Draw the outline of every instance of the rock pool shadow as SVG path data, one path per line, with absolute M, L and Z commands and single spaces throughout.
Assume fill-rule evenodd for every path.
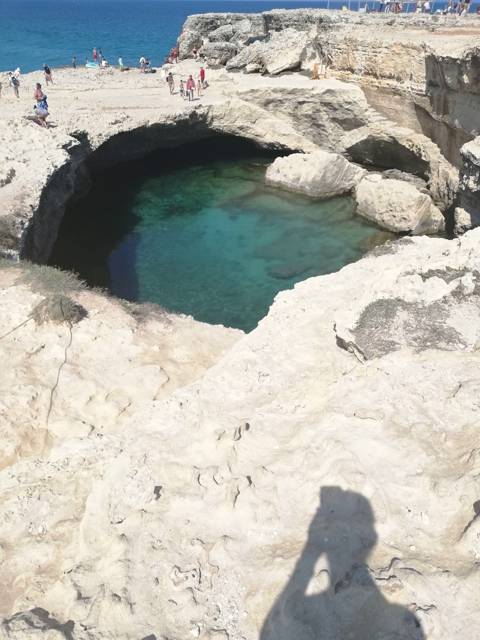
M 127 189 L 121 186 L 128 177 L 125 172 L 125 167 L 116 170 L 103 172 L 101 180 L 95 181 L 91 190 L 86 197 L 74 201 L 69 205 L 61 223 L 58 235 L 49 260 L 49 265 L 77 272 L 88 285 L 110 290 L 113 294 L 132 300 L 138 300 L 139 288 L 135 268 L 138 243 L 138 237 L 134 232 L 139 219 L 135 214 L 135 203 L 137 184 L 141 178 L 134 176 Z
M 384 640 L 425 640 L 421 625 L 414 614 L 404 607 L 388 602 L 377 587 L 366 561 L 377 541 L 373 510 L 368 500 L 360 494 L 334 487 L 322 487 L 320 494 L 320 504 L 310 525 L 306 544 L 290 578 L 275 602 L 262 627 L 260 640 L 372 640 L 378 638 Z M 316 569 L 322 556 L 328 567 L 321 570 Z

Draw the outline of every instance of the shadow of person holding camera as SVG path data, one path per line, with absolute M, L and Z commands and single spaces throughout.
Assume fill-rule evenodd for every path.
M 378 589 L 367 565 L 367 559 L 377 540 L 374 524 L 374 515 L 369 501 L 361 494 L 336 487 L 322 487 L 320 494 L 320 504 L 309 528 L 307 542 L 288 582 L 274 604 L 262 628 L 260 640 L 425 640 L 420 623 L 413 613 L 401 606 L 389 603 Z

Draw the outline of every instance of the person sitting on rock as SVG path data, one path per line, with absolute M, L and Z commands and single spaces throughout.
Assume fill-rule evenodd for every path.
M 46 120 L 49 114 L 48 110 L 47 97 L 43 92 L 41 84 L 37 82 L 34 94 L 34 99 L 36 100 L 36 104 L 34 108 L 35 117 L 34 120 L 41 126 L 46 127 L 48 126 Z

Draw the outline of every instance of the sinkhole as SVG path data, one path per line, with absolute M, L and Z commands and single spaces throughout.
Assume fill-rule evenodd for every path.
M 163 149 L 147 156 L 94 174 L 92 188 L 85 197 L 69 204 L 48 264 L 77 272 L 89 285 L 104 288 L 116 296 L 135 302 L 153 302 L 172 312 L 188 314 L 200 321 L 251 331 L 267 312 L 276 294 L 309 277 L 336 271 L 392 236 L 355 216 L 353 200 L 349 196 L 319 201 L 271 188 L 264 184 L 265 169 L 275 156 L 246 141 L 231 137 L 216 137 L 170 149 Z

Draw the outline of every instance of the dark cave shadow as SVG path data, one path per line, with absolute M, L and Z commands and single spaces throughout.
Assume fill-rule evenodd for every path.
M 262 150 L 250 141 L 232 136 L 213 135 L 203 140 L 198 140 L 172 148 L 161 148 L 144 156 L 116 164 L 104 170 L 95 166 L 95 154 L 91 157 L 89 167 L 92 183 L 88 192 L 69 202 L 59 228 L 57 238 L 48 261 L 48 265 L 75 272 L 90 286 L 105 289 L 116 296 L 135 302 L 140 300 L 140 285 L 136 270 L 140 238 L 135 232 L 139 219 L 135 213 L 136 196 L 145 180 L 182 169 L 205 166 L 213 162 L 233 162 L 243 158 L 262 157 L 274 158 L 278 153 Z
M 389 603 L 378 589 L 367 565 L 367 560 L 377 541 L 373 510 L 368 500 L 360 494 L 333 486 L 320 490 L 320 504 L 309 527 L 307 542 L 284 589 L 277 598 L 262 627 L 260 640 L 424 640 L 425 636 L 420 623 L 414 614 L 404 607 Z M 323 554 L 327 560 L 328 570 L 315 574 L 316 563 Z M 317 580 L 317 592 L 323 586 L 323 592 L 307 594 L 310 583 Z M 318 584 L 328 580 L 328 587 Z

